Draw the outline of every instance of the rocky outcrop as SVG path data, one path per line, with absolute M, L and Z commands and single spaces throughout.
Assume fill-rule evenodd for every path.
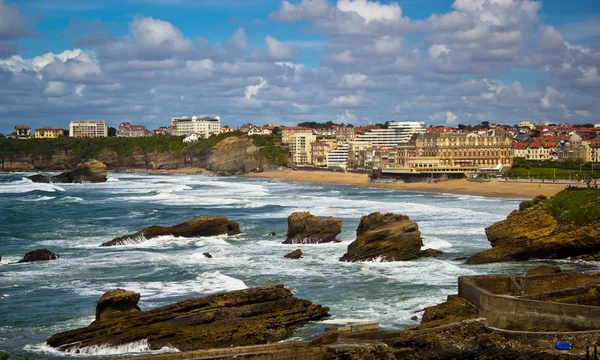
M 35 183 L 50 183 L 50 181 L 46 176 L 39 174 L 34 174 L 36 175 L 29 176 L 28 179 Z
M 262 166 L 266 164 L 262 158 L 257 154 L 260 148 L 254 144 L 251 138 L 243 137 L 229 137 L 217 143 L 213 148 L 207 160 L 206 169 L 213 171 L 221 175 L 238 175 L 262 170 Z
M 101 317 L 86 327 L 56 334 L 47 340 L 48 345 L 63 351 L 86 347 L 103 345 L 116 346 L 146 339 L 149 347 L 153 351 L 169 345 L 183 351 L 269 343 L 281 341 L 291 335 L 293 327 L 304 324 L 308 321 L 320 319 L 328 315 L 328 308 L 294 297 L 291 291 L 280 285 L 253 288 L 212 295 L 188 300 L 143 312 L 127 311 L 107 317 Z
M 59 259 L 61 255 L 54 253 L 47 249 L 36 249 L 25 254 L 23 258 L 17 262 L 22 263 L 26 262 L 45 261 Z
M 467 264 L 478 264 L 507 261 L 517 261 L 535 258 L 563 258 L 579 256 L 592 256 L 600 251 L 600 192 L 596 190 L 570 191 L 563 191 L 547 202 L 527 207 L 520 211 L 514 211 L 504 220 L 496 223 L 485 229 L 487 236 L 492 248 L 480 252 L 470 257 Z
M 446 302 L 425 308 L 423 316 L 421 320 L 421 326 L 417 326 L 416 328 L 422 328 L 438 326 L 460 321 L 471 319 L 475 319 L 479 317 L 479 312 L 478 308 L 466 300 L 455 295 L 449 295 Z
M 110 318 L 117 318 L 121 316 L 125 313 L 132 312 L 137 313 L 141 311 L 137 304 L 140 298 L 140 294 L 138 293 L 118 288 L 118 289 L 107 291 L 96 304 L 96 321 L 98 321 Z
M 58 183 L 93 183 L 106 182 L 107 178 L 107 168 L 105 164 L 97 160 L 92 159 L 78 164 L 74 170 L 70 171 L 64 172 L 51 178 L 49 182 Z
M 420 250 L 423 245 L 418 225 L 407 216 L 392 213 L 382 214 L 378 212 L 363 216 L 357 229 L 357 239 L 349 245 L 347 252 L 340 260 L 343 261 L 365 261 L 379 259 L 383 261 L 394 261 L 411 260 L 423 256 Z M 426 251 L 425 255 L 432 255 L 430 251 Z
M 526 275 L 527 276 L 531 276 L 544 275 L 560 273 L 562 269 L 558 266 L 539 266 L 541 267 L 537 267 L 527 270 Z
M 240 233 L 239 226 L 236 222 L 230 221 L 227 217 L 221 216 L 215 217 L 199 217 L 192 220 L 169 227 L 161 226 L 151 226 L 143 229 L 133 234 L 122 236 L 101 244 L 101 246 L 129 245 L 138 243 L 160 236 L 172 235 L 176 237 L 197 237 L 223 235 L 234 235 Z
M 297 249 L 285 255 L 284 258 L 294 259 L 298 259 L 301 258 L 302 254 L 302 253 L 301 249 Z
M 330 217 L 320 219 L 308 212 L 294 212 L 288 218 L 288 226 L 287 237 L 283 244 L 311 244 L 336 241 L 336 236 L 342 231 L 342 222 L 340 218 Z

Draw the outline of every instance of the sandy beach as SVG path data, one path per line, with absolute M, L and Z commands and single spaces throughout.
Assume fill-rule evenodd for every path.
M 565 188 L 565 184 L 513 182 L 498 181 L 486 182 L 472 182 L 465 179 L 444 181 L 433 184 L 423 183 L 370 184 L 366 174 L 331 172 L 294 171 L 287 170 L 285 171 L 254 173 L 243 175 L 246 177 L 280 179 L 287 182 L 302 182 L 336 184 L 345 184 L 357 186 L 364 186 L 395 189 L 399 190 L 474 195 L 493 197 L 504 197 L 529 199 L 541 194 L 548 196 L 552 196 Z

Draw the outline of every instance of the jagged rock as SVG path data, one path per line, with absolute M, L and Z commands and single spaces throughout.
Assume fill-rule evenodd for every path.
M 207 253 L 203 253 L 204 256 L 208 258 L 212 258 L 212 255 L 211 254 L 206 252 Z
M 271 232 L 270 231 L 269 236 L 276 236 L 276 233 L 275 232 Z
M 286 258 L 293 259 L 297 259 L 301 258 L 302 254 L 302 253 L 301 249 L 297 249 L 289 253 L 284 256 Z
M 82 183 L 87 182 L 92 183 L 107 182 L 107 168 L 105 164 L 97 160 L 92 159 L 78 164 L 74 170 L 64 172 L 51 178 L 49 182 L 58 183 Z
M 295 298 L 289 290 L 279 285 L 259 287 L 217 294 L 188 300 L 142 312 L 123 312 L 107 318 L 101 317 L 86 327 L 56 334 L 47 340 L 48 345 L 63 351 L 68 351 L 72 349 L 103 345 L 116 346 L 146 339 L 150 350 L 155 350 L 168 345 L 183 351 L 269 343 L 277 342 L 291 336 L 293 327 L 304 324 L 308 321 L 320 319 L 328 315 L 329 309 L 305 300 Z
M 424 250 L 420 252 L 420 257 L 437 257 L 443 254 L 443 252 L 435 249 L 427 248 L 429 249 Z
M 243 137 L 229 137 L 220 141 L 212 148 L 207 160 L 206 169 L 210 170 L 220 175 L 226 176 L 233 175 L 240 175 L 262 169 L 262 165 L 269 163 L 261 158 L 258 152 L 261 148 L 254 144 L 251 138 Z
M 420 250 L 423 245 L 420 232 L 417 224 L 405 215 L 399 215 L 391 213 L 383 214 L 378 212 L 363 216 L 357 229 L 357 239 L 349 245 L 347 253 L 339 261 L 359 261 L 372 260 L 380 258 L 384 261 L 392 261 L 411 260 L 420 257 Z
M 119 237 L 104 243 L 100 246 L 110 246 L 132 244 L 139 243 L 159 236 L 170 235 L 177 237 L 192 237 L 211 236 L 227 234 L 228 235 L 240 234 L 239 226 L 236 222 L 228 220 L 228 218 L 223 216 L 215 217 L 201 217 L 173 226 L 168 227 L 160 226 L 151 226 L 143 229 L 136 233 Z
M 22 263 L 26 262 L 45 261 L 59 259 L 60 255 L 52 252 L 47 249 L 36 249 L 25 254 L 23 258 L 17 262 Z
M 416 321 L 418 321 L 418 317 L 417 316 L 413 316 L 412 315 L 411 320 Z
M 122 316 L 124 313 L 131 312 L 139 312 L 141 311 L 137 304 L 140 298 L 140 294 L 138 293 L 118 288 L 118 289 L 107 291 L 96 304 L 96 321 Z
M 50 183 L 50 181 L 46 176 L 39 174 L 34 174 L 36 175 L 29 176 L 28 179 L 35 183 Z
M 560 273 L 561 271 L 560 267 L 558 266 L 542 266 L 530 269 L 526 272 L 526 276 L 546 275 L 551 274 Z
M 287 237 L 283 244 L 311 244 L 336 241 L 336 236 L 341 232 L 342 226 L 342 222 L 340 218 L 329 217 L 322 219 L 320 219 L 308 212 L 294 212 L 288 218 L 288 226 Z
M 446 302 L 426 308 L 422 317 L 421 324 L 428 324 L 427 327 L 436 326 L 469 319 L 474 319 L 479 317 L 479 311 L 477 307 L 461 297 L 449 295 Z
M 467 264 L 478 264 L 507 261 L 519 261 L 537 258 L 565 258 L 597 254 L 600 247 L 600 191 L 594 190 L 583 190 L 581 191 L 561 192 L 547 202 L 539 202 L 520 211 L 514 211 L 506 219 L 492 225 L 485 229 L 487 236 L 492 248 L 480 252 L 470 257 Z

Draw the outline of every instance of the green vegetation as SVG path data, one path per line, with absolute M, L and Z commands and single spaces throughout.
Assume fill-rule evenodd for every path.
M 522 158 L 514 158 L 512 168 L 504 175 L 510 178 L 514 179 L 518 178 L 523 179 L 541 179 L 539 180 L 566 179 L 577 180 L 585 178 L 600 176 L 600 164 L 583 163 L 575 160 L 568 160 L 564 162 L 550 161 L 529 161 Z
M 343 124 L 345 123 L 338 124 L 331 121 L 328 121 L 323 123 L 317 122 L 302 122 L 297 125 L 300 127 L 306 127 L 316 129 L 325 129 L 330 128 L 335 125 L 335 126 L 346 127 L 344 126 L 353 127 L 353 125 L 351 124 Z
M 10 360 L 11 357 L 10 354 L 0 352 L 0 360 Z M 21 357 L 17 359 L 14 360 L 34 360 L 34 359 L 27 356 L 23 356 L 25 357 Z
M 238 131 L 233 131 L 235 132 L 224 133 L 217 135 L 210 136 L 206 139 L 201 140 L 194 144 L 187 146 L 184 150 L 184 152 L 189 152 L 194 153 L 208 151 L 213 147 L 219 142 L 229 137 L 236 136 L 238 137 L 243 135 L 243 133 Z
M 519 210 L 522 211 L 529 208 L 533 207 L 537 205 L 542 205 L 549 201 L 549 199 L 544 195 L 538 195 L 532 200 L 526 200 L 520 203 L 519 206 Z
M 600 219 L 600 190 L 580 190 L 578 191 L 563 191 L 557 194 L 543 206 L 562 224 L 569 224 L 573 223 L 577 225 L 584 225 Z

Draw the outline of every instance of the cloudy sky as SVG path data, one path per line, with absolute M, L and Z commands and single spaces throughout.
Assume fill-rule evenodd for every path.
M 288 125 L 304 121 L 335 121 L 358 125 L 393 120 L 416 120 L 434 124 L 475 124 L 485 121 L 514 124 L 523 120 L 580 123 L 600 123 L 600 0 L 421 0 L 379 1 L 357 0 L 53 0 L 0 0 L 0 132 L 10 133 L 16 125 L 68 127 L 69 121 L 80 119 L 105 119 L 112 127 L 124 120 L 154 128 L 168 125 L 172 116 L 191 115 L 219 115 L 225 125 L 278 123 Z

